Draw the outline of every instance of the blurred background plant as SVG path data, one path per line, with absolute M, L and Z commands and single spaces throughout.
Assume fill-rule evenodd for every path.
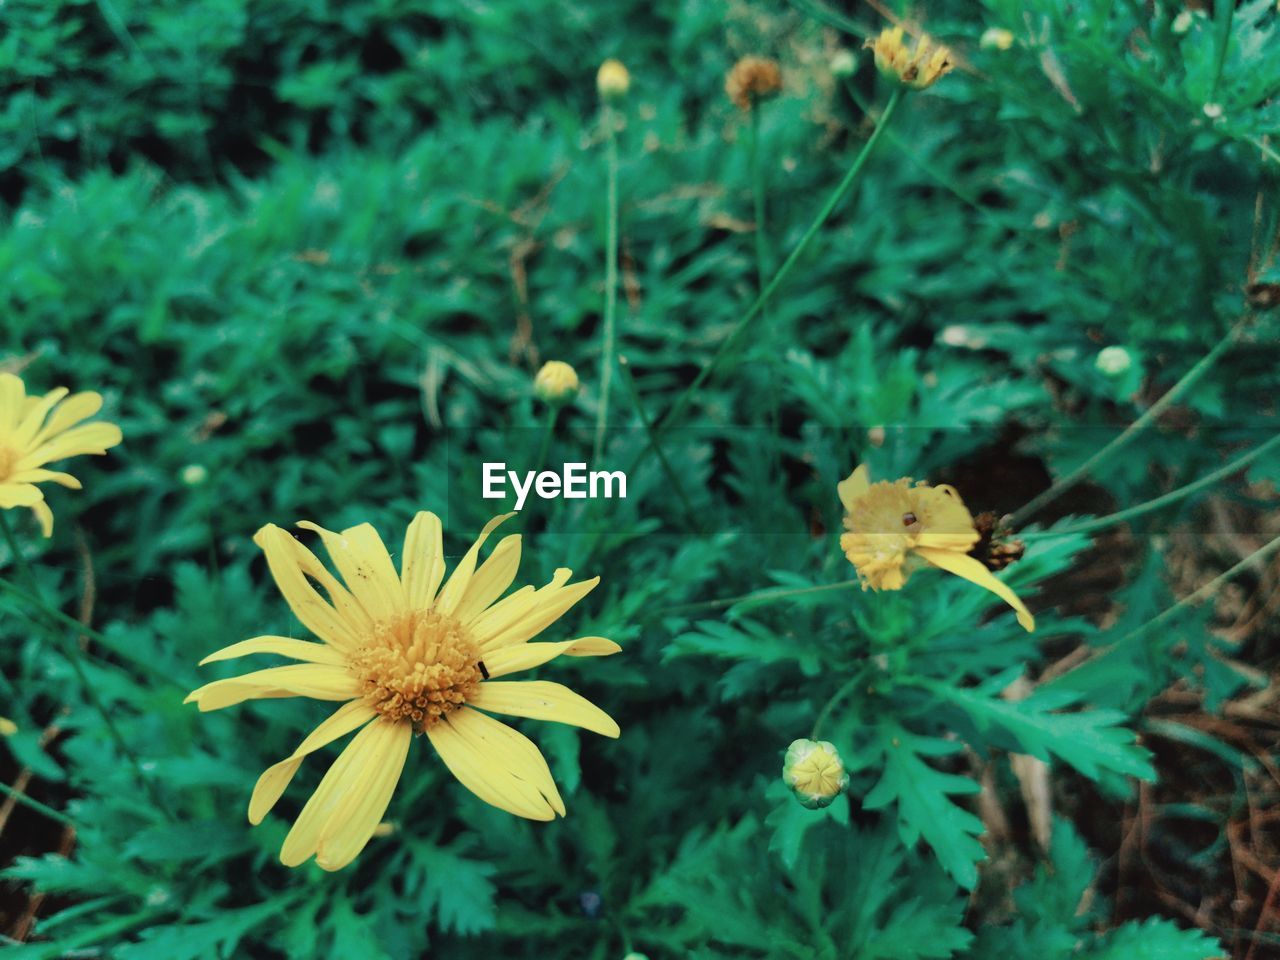
M 3 697 L 2 920 L 16 957 L 414 956 L 647 957 L 1266 956 L 1280 951 L 1275 599 L 1280 571 L 1266 548 L 1277 534 L 1275 449 L 1156 510 L 1082 531 L 1084 523 L 1182 488 L 1275 435 L 1280 46 L 1274 3 L 944 2 L 921 6 L 745 2 L 639 3 L 215 0 L 186 4 L 8 0 L 0 43 L 0 307 L 4 364 L 37 389 L 99 389 L 126 443 L 92 466 L 84 492 L 54 491 L 58 528 L 45 544 L 24 515 L 18 527 L 46 598 L 101 633 L 70 631 L 97 691 L 142 762 L 143 786 L 28 605 L 3 597 Z M 482 805 L 416 743 L 382 838 L 337 876 L 276 863 L 285 815 L 250 830 L 242 812 L 257 772 L 286 754 L 317 717 L 305 704 L 279 700 L 201 718 L 180 705 L 204 653 L 257 632 L 295 633 L 249 538 L 265 522 L 398 527 L 418 509 L 446 510 L 450 552 L 494 512 L 468 471 L 485 458 L 533 469 L 546 418 L 529 385 L 544 359 L 569 361 L 583 389 L 558 416 L 551 461 L 589 458 L 601 396 L 608 158 L 594 77 L 606 56 L 627 64 L 631 88 L 615 105 L 619 208 L 618 349 L 603 468 L 635 464 L 625 500 L 534 505 L 520 521 L 531 546 L 521 579 L 542 583 L 559 564 L 605 578 L 566 630 L 612 636 L 626 649 L 567 680 L 621 721 L 616 744 L 550 725 L 529 732 L 547 752 L 570 809 L 567 820 L 532 826 Z M 1006 575 L 1038 615 L 1030 636 L 982 590 L 922 571 L 898 594 L 861 594 L 839 549 L 837 483 L 854 465 L 955 484 L 975 511 L 1016 512 L 1146 414 L 1146 425 L 1072 487 L 1021 516 L 1028 552 Z M 905 97 L 855 187 L 767 307 L 661 440 L 663 457 L 642 459 L 647 433 L 716 352 L 866 143 L 891 91 L 860 44 L 895 19 L 950 44 L 958 66 L 933 88 Z M 787 744 L 818 734 L 839 749 L 851 783 L 830 807 L 805 810 L 779 777 Z M 745 112 L 725 97 L 725 74 L 745 54 L 778 61 L 783 90 Z M 758 182 L 767 186 L 766 244 L 757 247 Z M 320 778 L 315 764 L 282 812 Z M 1191 371 L 1172 404 L 1152 405 Z

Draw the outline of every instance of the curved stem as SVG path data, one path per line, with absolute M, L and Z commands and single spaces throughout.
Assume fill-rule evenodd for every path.
M 1109 515 L 1059 530 L 1037 531 L 1020 534 L 1023 539 L 1030 540 L 1094 532 L 1115 525 L 1175 503 L 1236 473 L 1280 444 L 1280 433 L 1248 453 L 1199 479 L 1146 502 Z
M 859 152 L 845 176 L 831 194 L 803 236 L 750 308 L 737 322 L 710 360 L 677 399 L 673 406 L 657 425 L 653 436 L 659 437 L 680 419 L 688 405 L 701 387 L 732 352 L 753 320 L 760 314 L 856 181 L 887 127 L 902 96 L 903 90 L 900 86 L 890 97 L 872 134 Z M 647 456 L 651 448 L 651 444 L 642 451 L 630 468 L 633 472 Z
M 837 704 L 851 693 L 857 686 L 863 682 L 863 677 L 859 675 L 850 679 L 838 689 L 826 703 L 820 712 L 813 725 L 809 739 L 814 740 L 818 739 L 822 728 Z
M 766 603 L 781 599 L 844 589 L 859 585 L 860 581 L 855 578 L 835 583 L 803 588 L 791 588 L 752 593 L 733 597 L 672 606 L 662 609 L 661 613 L 686 612 L 705 609 L 720 609 L 751 601 Z
M 1012 515 L 1011 522 L 1014 527 L 1022 525 L 1031 515 L 1069 490 L 1098 466 L 1142 432 L 1193 386 L 1234 343 L 1239 334 L 1252 318 L 1252 314 L 1246 314 L 1234 323 L 1221 340 L 1143 414 L 1116 437 L 1066 476 L 1056 481 L 1046 490 L 1035 497 Z
M 616 348 L 616 321 L 619 241 L 618 150 L 616 125 L 612 106 L 605 104 L 603 117 L 607 133 L 607 217 L 605 295 L 602 337 L 600 395 L 593 449 L 594 461 L 599 463 L 603 449 Z

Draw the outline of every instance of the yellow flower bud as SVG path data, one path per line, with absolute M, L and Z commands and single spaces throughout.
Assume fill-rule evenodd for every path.
M 1004 51 L 1010 50 L 1016 39 L 1012 32 L 1003 28 L 993 27 L 986 30 L 980 38 L 980 46 L 984 49 L 994 49 Z
M 5 717 L 0 716 L 0 736 L 7 737 L 11 736 L 17 732 L 19 728 L 13 721 Z
M 1095 367 L 1102 374 L 1109 377 L 1119 377 L 1128 371 L 1132 365 L 1132 356 L 1125 347 L 1112 345 L 1105 348 L 1099 352 L 1095 360 Z
M 866 46 L 872 48 L 877 68 L 885 75 L 891 77 L 912 88 L 923 89 L 932 85 L 954 67 L 949 48 L 936 42 L 926 34 L 921 33 L 910 48 L 904 41 L 904 29 L 900 26 L 884 30 L 874 41 L 867 41 Z
M 568 402 L 576 395 L 579 389 L 579 379 L 573 367 L 562 361 L 553 360 L 544 364 L 535 377 L 533 387 L 535 395 L 544 402 L 556 404 Z
M 629 73 L 625 66 L 617 59 L 607 59 L 601 65 L 597 74 L 597 88 L 601 97 L 607 100 L 624 97 L 628 93 L 630 80 Z
M 797 739 L 790 744 L 784 759 L 783 778 L 801 804 L 808 809 L 819 809 L 830 805 L 847 787 L 849 780 L 838 751 L 831 742 Z

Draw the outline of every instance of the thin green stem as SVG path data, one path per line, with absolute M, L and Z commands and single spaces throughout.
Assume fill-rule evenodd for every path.
M 760 125 L 761 103 L 752 96 L 750 104 L 749 162 L 753 191 L 754 221 L 754 242 L 757 276 L 757 293 L 763 294 L 767 281 L 769 260 L 764 167 L 760 155 Z M 770 437 L 775 441 L 770 445 L 776 470 L 780 450 L 780 394 L 776 382 L 777 372 L 772 366 L 764 371 L 767 382 L 767 395 L 765 399 Z M 769 311 L 766 306 L 761 312 L 765 325 L 771 326 Z M 774 330 L 774 337 L 780 332 Z
M 1278 536 L 1231 567 L 1192 593 L 1147 622 L 1131 631 L 1117 643 L 1122 644 L 1154 628 L 1164 624 L 1185 608 L 1198 603 L 1212 596 L 1224 585 L 1240 573 L 1266 559 L 1280 549 L 1280 536 Z
M 74 640 L 69 640 L 65 631 L 60 628 L 62 619 L 49 616 L 55 609 L 44 600 L 33 572 L 13 532 L 5 511 L 0 511 L 0 531 L 23 578 L 29 584 L 31 600 L 37 615 L 30 618 L 33 623 L 43 628 L 46 635 L 59 649 L 75 675 L 85 697 L 101 718 L 105 728 L 121 753 L 130 763 L 144 787 L 151 795 L 158 809 L 168 813 L 168 808 L 156 790 L 154 783 L 146 776 L 139 760 L 119 730 L 111 714 L 99 697 L 83 663 L 83 652 Z M 76 631 L 83 631 L 84 626 L 73 619 Z
M 855 689 L 864 682 L 864 678 L 859 674 L 849 680 L 839 688 L 825 704 L 815 720 L 809 739 L 817 740 L 825 723 L 836 706 Z
M 765 288 L 745 314 L 740 318 L 710 360 L 677 399 L 673 406 L 657 425 L 653 436 L 659 437 L 680 419 L 689 404 L 702 386 L 730 355 L 753 320 L 759 315 L 790 273 L 831 215 L 853 186 L 888 125 L 902 96 L 902 87 L 891 95 L 872 134 L 859 152 L 847 173 L 829 197 L 809 227 Z M 653 447 L 650 443 L 632 465 L 631 470 L 636 469 Z
M 836 583 L 804 588 L 790 588 L 751 593 L 734 597 L 678 605 L 662 609 L 661 613 L 686 613 L 700 610 L 721 609 L 752 601 L 762 604 L 788 598 L 846 589 L 860 584 L 856 578 Z
M 616 321 L 619 247 L 619 164 L 616 126 L 613 108 L 606 103 L 603 113 L 607 136 L 607 217 L 605 295 L 602 340 L 600 395 L 593 449 L 594 462 L 600 463 L 603 450 L 616 349 Z
M 536 472 L 540 472 L 545 468 L 554 431 L 561 407 L 560 403 L 550 402 L 548 408 L 543 433 L 536 461 Z
M 618 356 L 618 364 L 621 376 L 649 440 L 656 452 L 667 478 L 681 505 L 686 516 L 696 527 L 700 526 L 699 519 L 693 508 L 665 451 L 653 433 L 653 425 L 644 407 L 626 357 Z
M 1035 497 L 1012 515 L 1011 522 L 1014 527 L 1022 525 L 1033 514 L 1066 492 L 1141 433 L 1192 387 L 1234 344 L 1240 333 L 1253 316 L 1247 314 L 1235 322 L 1222 339 L 1158 400 L 1116 437 L 1066 476 L 1054 482 L 1050 488 Z
M 76 823 L 68 816 L 60 812 L 0 781 L 0 792 L 10 797 L 17 803 L 27 807 L 51 819 L 78 830 Z
M 1028 540 L 1096 532 L 1157 510 L 1186 498 L 1236 473 L 1271 450 L 1280 445 L 1280 433 L 1248 453 L 1199 479 L 1146 502 L 1109 515 L 1059 530 L 1035 531 L 1019 535 Z

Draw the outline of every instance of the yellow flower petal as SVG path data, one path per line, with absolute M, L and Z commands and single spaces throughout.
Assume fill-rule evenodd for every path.
M 203 713 L 232 706 L 250 699 L 263 699 L 302 696 L 320 700 L 345 700 L 360 696 L 360 690 L 356 680 L 349 675 L 345 667 L 322 664 L 299 664 L 266 669 L 206 684 L 187 696 L 183 703 L 195 702 Z
M 602 656 L 620 652 L 621 646 L 603 637 L 588 637 L 554 643 L 529 643 L 505 647 L 485 656 L 484 662 L 490 678 L 495 678 L 535 667 L 562 655 L 581 656 Z
M 1019 624 L 1029 632 L 1034 631 L 1035 623 L 1034 618 L 1012 589 L 998 579 L 979 561 L 969 555 L 950 551 L 923 547 L 916 550 L 920 557 L 940 568 L 963 578 L 990 591 L 1010 605 L 1016 612 Z
M 342 666 L 346 665 L 347 659 L 340 651 L 329 645 L 278 636 L 265 635 L 238 642 L 223 648 L 207 656 L 198 663 L 202 666 L 212 662 L 228 660 L 257 653 L 275 654 L 306 662 Z
M 411 610 L 422 610 L 431 606 L 444 575 L 445 568 L 441 522 L 434 513 L 423 511 L 417 514 L 406 531 L 403 552 L 401 577 L 408 605 Z
M 470 579 L 454 614 L 461 622 L 468 623 L 487 608 L 509 588 L 517 572 L 521 556 L 521 535 L 511 535 L 502 539 Z
M 290 756 L 266 769 L 256 783 L 248 808 L 248 819 L 253 826 L 259 824 L 280 798 L 306 756 L 353 731 L 378 716 L 377 712 L 362 700 L 352 700 L 340 707 L 308 735 Z
M 372 525 L 365 523 L 347 529 L 338 534 L 309 521 L 301 521 L 298 526 L 320 534 L 331 559 L 345 582 L 348 589 L 372 619 L 376 621 L 389 619 L 405 610 L 404 591 L 398 574 L 380 537 Z
M 299 815 L 285 840 L 280 853 L 281 862 L 290 867 L 299 865 L 315 854 L 323 837 L 330 836 L 326 831 L 332 827 L 335 836 L 341 824 L 331 823 L 331 815 L 340 807 L 351 809 L 343 802 L 382 784 L 379 768 L 383 760 L 392 757 L 399 734 L 395 729 L 406 725 L 374 721 L 360 730 L 329 769 Z M 400 767 L 396 767 L 397 779 Z
M 99 412 L 103 404 L 103 398 L 97 392 L 87 391 L 72 395 L 54 409 L 48 419 L 31 440 L 31 445 L 38 445 Z
M 368 755 L 362 770 L 353 770 L 347 776 L 356 781 L 339 797 L 321 830 L 316 853 L 317 864 L 326 871 L 336 871 L 348 865 L 366 846 L 386 811 L 402 772 L 412 737 L 412 728 L 410 724 L 378 721 L 371 724 L 369 742 L 362 748 Z
M 28 483 L 53 482 L 70 489 L 77 490 L 82 489 L 82 484 L 78 479 L 70 474 L 42 469 L 31 469 L 15 473 L 8 482 L 17 483 Z
M 599 582 L 599 577 L 569 585 L 563 584 L 571 572 L 561 567 L 551 583 L 534 593 L 532 605 L 505 620 L 488 624 L 482 629 L 479 621 L 472 626 L 484 654 L 510 645 L 526 642 L 557 620 L 575 604 L 593 590 Z
M 19 423 L 25 409 L 25 385 L 20 378 L 10 373 L 0 373 L 0 432 L 7 433 L 13 432 Z
M 107 450 L 123 441 L 119 426 L 104 421 L 82 425 L 53 436 L 33 450 L 24 453 L 15 465 L 15 471 L 19 472 L 38 467 L 52 461 L 85 454 L 105 454 Z
M 25 483 L 4 482 L 0 484 L 0 509 L 6 509 L 19 506 L 30 506 L 43 499 L 43 493 L 33 485 Z
M 459 562 L 435 601 L 434 608 L 443 613 L 453 613 L 462 599 L 476 566 L 480 549 L 489 536 L 497 527 L 515 514 L 511 512 L 494 518 L 485 526 L 472 546 Z
M 837 490 L 841 501 L 846 511 L 851 512 L 855 501 L 869 490 L 869 471 L 867 465 L 861 464 L 846 479 L 837 484 Z
M 556 811 L 534 785 L 515 776 L 492 758 L 480 753 L 458 731 L 458 726 L 468 724 L 475 711 L 457 711 L 428 728 L 427 735 L 442 760 L 460 783 L 485 802 L 511 813 L 534 820 L 547 821 L 555 819 Z
M 49 412 L 69 391 L 64 387 L 58 387 L 41 397 L 28 397 L 17 427 L 11 437 L 11 443 L 17 449 L 26 449 L 30 447 L 38 434 L 45 418 Z
M 472 750 L 479 755 L 490 756 L 504 766 L 509 774 L 529 784 L 540 793 L 559 815 L 564 816 L 566 812 L 564 804 L 545 759 L 536 745 L 521 733 L 489 716 L 469 707 L 464 707 L 454 715 L 454 728 Z
M 601 709 L 563 685 L 549 681 L 500 681 L 482 683 L 478 691 L 468 701 L 472 706 L 492 712 L 535 719 L 555 721 L 581 727 L 609 737 L 617 737 L 621 734 L 617 723 Z
M 53 529 L 54 519 L 52 512 L 45 501 L 42 499 L 30 505 L 33 512 L 42 529 L 42 533 L 45 538 L 51 537 Z
M 263 551 L 276 584 L 298 620 L 320 639 L 345 651 L 358 647 L 361 638 L 372 628 L 372 621 L 362 607 L 310 551 L 288 532 L 273 524 L 268 524 L 259 530 L 253 540 Z M 323 586 L 333 603 L 325 600 L 312 584 L 313 580 Z

